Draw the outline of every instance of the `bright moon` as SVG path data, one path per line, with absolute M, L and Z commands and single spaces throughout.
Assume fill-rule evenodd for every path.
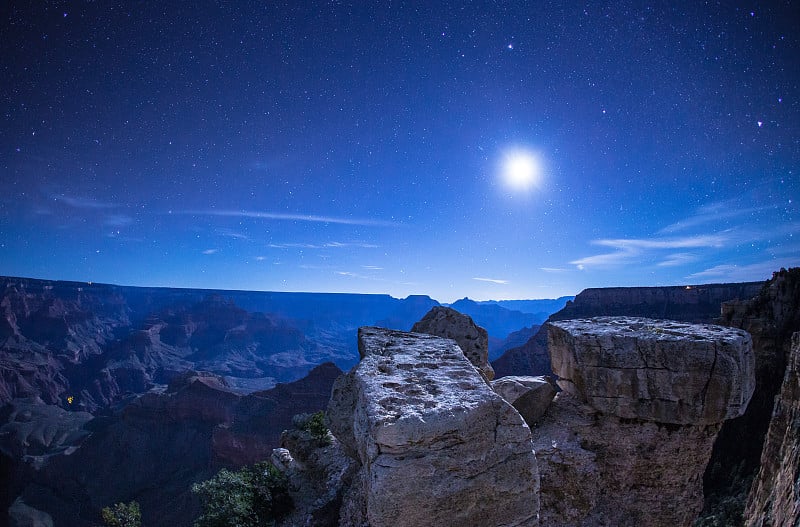
M 539 182 L 541 175 L 541 168 L 540 163 L 536 156 L 528 152 L 521 151 L 517 151 L 506 155 L 503 165 L 503 177 L 507 185 L 517 190 L 528 190 Z

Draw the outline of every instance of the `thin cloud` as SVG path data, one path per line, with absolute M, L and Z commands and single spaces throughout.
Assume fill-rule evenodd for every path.
M 218 252 L 218 249 L 207 249 L 202 251 L 202 254 L 206 255 L 210 255 L 214 254 Z
M 109 209 L 118 207 L 118 204 L 104 202 L 91 198 L 67 196 L 62 194 L 63 195 L 53 195 L 50 197 L 54 200 L 75 208 L 86 209 Z
M 121 214 L 115 214 L 107 216 L 104 222 L 105 225 L 115 227 L 124 227 L 130 225 L 134 223 L 134 219 L 129 216 Z
M 486 282 L 491 283 L 503 285 L 507 284 L 510 282 L 507 280 L 501 279 L 497 279 L 481 277 L 474 277 L 471 279 L 478 281 Z
M 348 248 L 377 248 L 380 246 L 367 243 L 355 243 L 329 242 L 322 244 L 297 243 L 270 244 L 266 247 L 278 249 L 325 249 Z
M 771 277 L 772 273 L 778 269 L 784 267 L 786 268 L 798 265 L 797 259 L 771 259 L 769 260 L 747 265 L 724 264 L 715 266 L 696 273 L 691 274 L 686 277 L 687 280 L 696 281 L 702 281 L 713 280 L 723 282 L 763 281 Z
M 214 232 L 218 235 L 225 237 L 236 239 L 246 240 L 250 239 L 245 235 L 232 229 L 224 228 L 217 228 Z
M 291 214 L 255 211 L 213 210 L 204 210 L 196 211 L 174 211 L 173 214 L 196 215 L 223 217 L 262 219 L 285 221 L 295 221 L 349 225 L 370 226 L 396 226 L 396 223 L 382 220 L 377 220 L 362 218 L 350 218 L 326 216 L 307 214 Z
M 361 268 L 368 270 L 383 270 L 383 267 L 376 266 L 372 265 L 365 265 Z
M 711 223 L 718 223 L 723 220 L 728 220 L 744 216 L 758 213 L 775 208 L 774 206 L 767 206 L 738 209 L 733 201 L 726 201 L 724 202 L 715 202 L 699 209 L 695 215 L 667 226 L 659 231 L 660 234 L 673 233 L 699 226 Z
M 664 260 L 656 264 L 661 267 L 669 267 L 678 266 L 693 262 L 699 258 L 695 255 L 690 253 L 676 253 L 667 256 Z
M 606 239 L 594 240 L 592 244 L 618 249 L 613 252 L 590 256 L 569 262 L 582 270 L 586 267 L 610 267 L 624 265 L 643 255 L 648 251 L 693 248 L 716 248 L 723 247 L 729 239 L 727 235 L 716 234 L 656 239 Z
M 567 271 L 567 269 L 561 268 L 542 267 L 538 268 L 542 271 L 549 273 L 559 273 Z

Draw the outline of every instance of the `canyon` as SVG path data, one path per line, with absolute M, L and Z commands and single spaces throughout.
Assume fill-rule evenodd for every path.
M 478 507 L 470 497 L 460 508 L 486 516 L 493 503 L 520 513 L 497 524 L 534 525 L 534 509 L 544 525 L 593 525 L 611 518 L 622 498 L 654 507 L 642 462 L 668 474 L 670 454 L 693 458 L 691 485 L 672 495 L 685 506 L 675 512 L 664 506 L 660 516 L 681 525 L 700 514 L 699 523 L 729 516 L 762 527 L 798 516 L 791 483 L 797 467 L 795 353 L 790 336 L 800 329 L 800 273 L 795 269 L 778 271 L 769 282 L 662 288 L 623 288 L 587 290 L 580 294 L 526 342 L 489 364 L 492 336 L 472 320 L 425 297 L 367 299 L 375 314 L 353 302 L 342 302 L 343 316 L 335 313 L 337 295 L 321 295 L 317 319 L 300 319 L 302 294 L 285 293 L 281 310 L 249 311 L 262 301 L 243 293 L 137 289 L 132 296 L 114 286 L 6 279 L 0 323 L 1 354 L 0 477 L 7 482 L 0 497 L 17 523 L 51 516 L 57 524 L 94 525 L 100 507 L 136 497 L 141 503 L 146 525 L 189 525 L 200 506 L 187 487 L 220 469 L 271 458 L 305 488 L 305 496 L 297 495 L 298 510 L 285 525 L 356 525 L 381 525 L 404 510 L 382 498 L 381 484 L 401 461 L 418 459 L 466 443 L 499 455 L 493 466 L 512 466 L 527 478 L 487 471 L 472 463 L 466 468 L 443 458 L 408 469 L 406 482 L 424 466 L 441 466 L 442 474 L 470 473 L 450 487 L 477 497 L 463 482 L 477 480 L 483 489 L 497 489 Z M 663 401 L 686 394 L 655 395 L 649 410 L 610 398 L 601 390 L 621 390 L 627 369 L 587 378 L 579 372 L 604 370 L 567 360 L 565 339 L 548 339 L 561 320 L 596 319 L 608 314 L 619 324 L 651 326 L 648 335 L 664 340 L 684 326 L 713 323 L 751 336 L 752 354 L 739 354 L 740 375 L 728 368 L 724 381 L 689 382 L 687 386 L 733 386 L 740 404 L 727 412 L 665 408 Z M 308 444 L 292 426 L 292 415 L 327 408 L 333 443 L 323 449 Z M 419 422 L 442 427 L 444 442 L 419 434 Z M 642 386 L 676 385 L 645 372 L 634 374 Z M 716 363 L 693 360 L 681 377 L 716 368 Z M 627 321 L 627 317 L 670 318 L 669 326 Z M 463 422 L 476 423 L 474 438 L 451 427 Z M 668 525 L 649 522 L 635 507 L 627 513 L 644 525 Z M 382 414 L 360 409 L 383 399 Z M 609 490 L 599 493 L 586 492 L 582 480 Z M 529 445 L 535 459 L 524 462 L 520 445 Z M 451 459 L 476 459 L 474 450 L 452 455 Z M 86 286 L 103 288 L 102 300 L 86 292 Z M 621 435 L 635 437 L 635 443 L 604 440 Z M 393 378 L 378 384 L 366 382 L 378 374 Z M 475 405 L 449 404 L 475 396 Z M 435 509 L 434 500 L 418 506 L 426 512 Z M 460 415 L 453 423 L 432 416 Z M 492 448 L 486 438 L 504 438 Z M 495 422 L 484 434 L 481 422 Z

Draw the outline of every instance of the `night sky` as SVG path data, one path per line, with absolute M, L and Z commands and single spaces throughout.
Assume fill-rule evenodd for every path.
M 557 297 L 591 287 L 764 280 L 781 267 L 800 265 L 800 5 L 796 2 L 630 2 L 606 2 L 212 2 L 4 2 L 0 32 L 0 274 L 121 284 L 261 290 L 427 294 L 439 300 Z

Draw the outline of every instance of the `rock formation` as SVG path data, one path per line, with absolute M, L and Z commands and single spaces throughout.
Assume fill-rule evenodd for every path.
M 760 468 L 751 490 L 744 515 L 747 527 L 793 526 L 800 525 L 800 435 L 798 431 L 800 427 L 800 332 L 793 335 L 791 353 L 780 393 L 776 400 L 761 459 Z
M 536 377 L 508 376 L 492 381 L 491 386 L 495 392 L 517 409 L 528 425 L 532 427 L 544 414 L 556 394 L 556 389 L 553 385 L 551 379 L 542 376 Z
M 721 303 L 737 299 L 746 300 L 758 294 L 764 282 L 696 285 L 665 287 L 638 287 L 590 288 L 581 292 L 560 311 L 550 316 L 550 321 L 601 316 L 633 316 L 681 321 L 695 323 L 714 323 L 719 316 Z M 543 375 L 551 373 L 550 358 L 547 347 L 547 329 L 544 325 L 535 336 L 522 346 L 509 350 L 492 364 L 498 377 L 509 375 Z
M 753 362 L 750 338 L 745 332 L 728 328 L 632 318 L 600 318 L 551 323 L 549 346 L 553 356 L 553 368 L 564 391 L 559 394 L 532 432 L 541 475 L 541 523 L 556 526 L 690 526 L 702 507 L 702 476 L 717 432 L 723 420 L 742 415 L 753 389 Z
M 800 330 L 800 267 L 773 273 L 772 279 L 764 283 L 756 295 L 748 300 L 729 301 L 723 304 L 720 324 L 743 329 L 752 335 L 756 366 L 756 388 L 746 412 L 741 418 L 725 422 L 717 438 L 704 479 L 704 489 L 708 497 L 703 516 L 709 518 L 709 526 L 714 522 L 739 523 L 750 488 L 750 480 L 757 472 L 763 455 L 764 443 L 775 403 L 775 398 L 780 392 L 789 361 L 792 334 Z M 761 503 L 750 510 L 758 510 L 770 505 Z
M 412 332 L 423 333 L 455 340 L 469 361 L 479 370 L 486 380 L 491 381 L 494 377 L 494 371 L 488 361 L 488 334 L 486 330 L 476 325 L 472 318 L 451 308 L 435 306 L 425 316 L 412 327 Z
M 342 506 L 341 525 L 397 526 L 494 525 L 517 526 L 537 525 L 538 503 L 538 472 L 528 427 L 515 409 L 493 392 L 453 341 L 426 335 L 366 327 L 359 330 L 360 363 L 348 374 L 336 381 L 329 407 L 331 429 L 348 453 L 357 458 L 360 468 Z

